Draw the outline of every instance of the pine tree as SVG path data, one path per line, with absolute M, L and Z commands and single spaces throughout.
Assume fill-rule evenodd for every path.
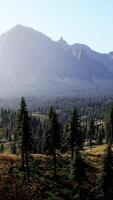
M 102 164 L 100 172 L 97 178 L 96 185 L 92 190 L 91 194 L 91 198 L 89 199 L 92 199 L 92 195 L 94 199 L 99 200 L 112 200 L 113 198 L 113 170 L 112 166 L 113 162 L 113 157 L 111 147 L 111 145 L 108 145 L 106 149 L 102 160 Z
M 37 133 L 37 137 L 38 143 L 37 141 L 38 144 L 37 149 L 38 153 L 41 153 L 42 151 L 42 141 L 43 131 L 41 121 L 38 127 Z
M 67 121 L 64 125 L 63 130 L 63 132 L 61 140 L 62 140 L 61 147 L 61 151 L 63 152 L 67 152 L 68 151 L 69 153 L 70 147 L 70 129 L 69 131 L 70 127 L 68 126 L 70 126 L 68 122 Z
M 17 132 L 20 137 L 21 135 L 21 166 L 23 170 L 26 166 L 26 170 L 28 181 L 29 179 L 29 154 L 31 150 L 32 144 L 32 136 L 30 126 L 30 120 L 27 109 L 26 104 L 24 98 L 24 97 L 21 98 L 20 109 L 18 110 L 17 117 Z
M 90 122 L 88 133 L 89 144 L 91 148 L 94 138 L 95 140 L 95 128 L 94 121 L 92 119 Z
M 87 165 L 83 158 L 82 158 L 81 154 L 78 147 L 77 149 L 76 147 L 74 158 L 72 162 L 70 177 L 71 180 L 73 184 L 73 193 L 74 199 L 79 200 L 85 200 L 86 194 L 86 190 L 84 184 L 84 182 L 86 186 L 86 182 L 85 182 L 87 178 L 86 173 L 86 169 Z
M 77 147 L 81 148 L 82 146 L 83 141 L 82 138 L 82 134 L 80 130 L 80 125 L 76 109 L 74 109 L 70 123 L 70 146 L 72 159 L 73 159 L 74 153 L 74 149 Z
M 108 111 L 107 111 L 105 119 L 106 134 L 106 141 L 107 145 L 109 142 L 113 143 L 113 104 L 111 105 L 109 105 Z
M 54 177 L 56 177 L 56 150 L 59 150 L 60 148 L 60 141 L 61 143 L 60 138 L 61 140 L 60 135 L 60 126 L 58 120 L 57 115 L 54 109 L 53 108 L 52 106 L 49 111 L 48 118 L 48 125 L 46 133 L 46 152 L 49 154 L 53 155 L 54 171 Z
M 103 126 L 101 126 L 99 130 L 99 133 L 97 139 L 97 144 L 101 145 L 102 143 L 103 145 L 103 141 L 105 138 L 105 131 Z
M 112 104 L 110 111 L 110 138 L 109 138 L 111 143 L 113 143 L 113 106 Z

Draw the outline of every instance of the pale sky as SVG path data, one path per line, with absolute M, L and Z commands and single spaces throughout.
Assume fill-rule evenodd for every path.
M 69 44 L 76 43 L 83 43 L 100 52 L 106 52 L 113 51 L 113 0 L 0 0 L 0 34 L 6 31 L 11 28 L 17 24 L 21 24 L 23 25 L 32 27 L 37 30 L 42 32 L 54 40 L 58 40 L 62 36 Z

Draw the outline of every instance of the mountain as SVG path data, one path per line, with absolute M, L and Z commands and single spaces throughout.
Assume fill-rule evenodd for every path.
M 106 83 L 108 87 L 107 90 L 107 93 L 112 87 L 113 73 L 113 53 L 101 54 L 92 50 L 85 45 L 80 44 L 76 44 L 70 45 L 62 38 L 58 41 L 54 41 L 50 38 L 43 34 L 31 28 L 20 25 L 16 25 L 16 26 L 0 36 L 0 96 L 8 97 L 11 96 L 15 97 L 23 95 L 29 96 L 46 95 L 76 95 L 80 92 L 84 94 L 87 91 L 91 93 L 98 88 L 100 92 L 106 90 Z
M 73 52 L 75 50 L 79 50 L 77 49 L 85 51 L 86 53 L 90 58 L 95 60 L 101 63 L 106 66 L 109 70 L 113 72 L 113 52 L 107 53 L 109 54 L 105 53 L 100 53 L 93 50 L 86 45 L 80 44 L 76 44 L 72 45 Z

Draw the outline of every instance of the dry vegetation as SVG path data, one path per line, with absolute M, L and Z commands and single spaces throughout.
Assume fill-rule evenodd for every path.
M 43 199 L 50 200 L 56 200 L 54 199 L 60 200 L 68 198 L 69 199 L 71 195 L 71 191 L 72 185 L 71 181 L 69 180 L 70 166 L 70 156 L 67 154 L 58 156 L 58 160 L 57 165 L 58 177 L 56 181 L 55 182 L 53 178 L 52 161 L 53 163 L 52 158 L 44 155 L 39 154 L 31 155 L 30 168 L 30 180 L 29 184 L 26 180 L 25 173 L 21 171 L 20 163 L 20 159 L 19 155 L 5 154 L 5 153 L 0 155 L 0 200 L 21 200 L 19 199 L 32 200 L 38 199 L 45 200 Z M 101 155 L 103 154 L 106 145 L 102 145 L 90 149 L 86 149 L 84 152 L 84 156 L 88 162 L 90 167 L 87 173 L 89 177 L 90 185 L 94 184 L 100 161 Z

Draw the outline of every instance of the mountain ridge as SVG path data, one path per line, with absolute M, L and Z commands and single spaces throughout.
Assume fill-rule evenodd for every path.
M 70 94 L 73 90 L 75 94 L 79 87 L 82 92 L 82 86 L 88 82 L 92 85 L 92 88 L 96 88 L 95 83 L 100 80 L 112 82 L 113 78 L 113 56 L 112 52 L 106 54 L 102 54 L 92 50 L 91 48 L 86 45 L 76 43 L 72 45 L 69 44 L 61 37 L 59 41 L 54 41 L 49 37 L 42 33 L 31 28 L 21 25 L 17 25 L 0 36 L 0 95 L 2 95 L 3 88 L 9 96 L 12 92 L 13 97 L 18 94 L 21 95 L 27 91 L 25 95 L 35 95 L 42 87 L 42 93 L 44 93 L 46 87 L 46 93 L 58 94 L 58 90 L 59 88 L 59 93 Z M 68 89 L 67 93 L 64 88 L 64 84 Z M 62 84 L 60 89 L 59 85 L 60 80 Z M 10 80 L 10 85 L 8 85 L 8 80 Z M 14 85 L 16 86 L 17 92 L 15 90 Z M 10 92 L 10 86 L 13 89 Z M 53 84 L 51 88 L 51 80 Z M 55 87 L 54 84 L 56 84 L 56 89 Z M 39 89 L 38 84 L 40 87 Z M 48 87 L 45 86 L 48 85 Z

